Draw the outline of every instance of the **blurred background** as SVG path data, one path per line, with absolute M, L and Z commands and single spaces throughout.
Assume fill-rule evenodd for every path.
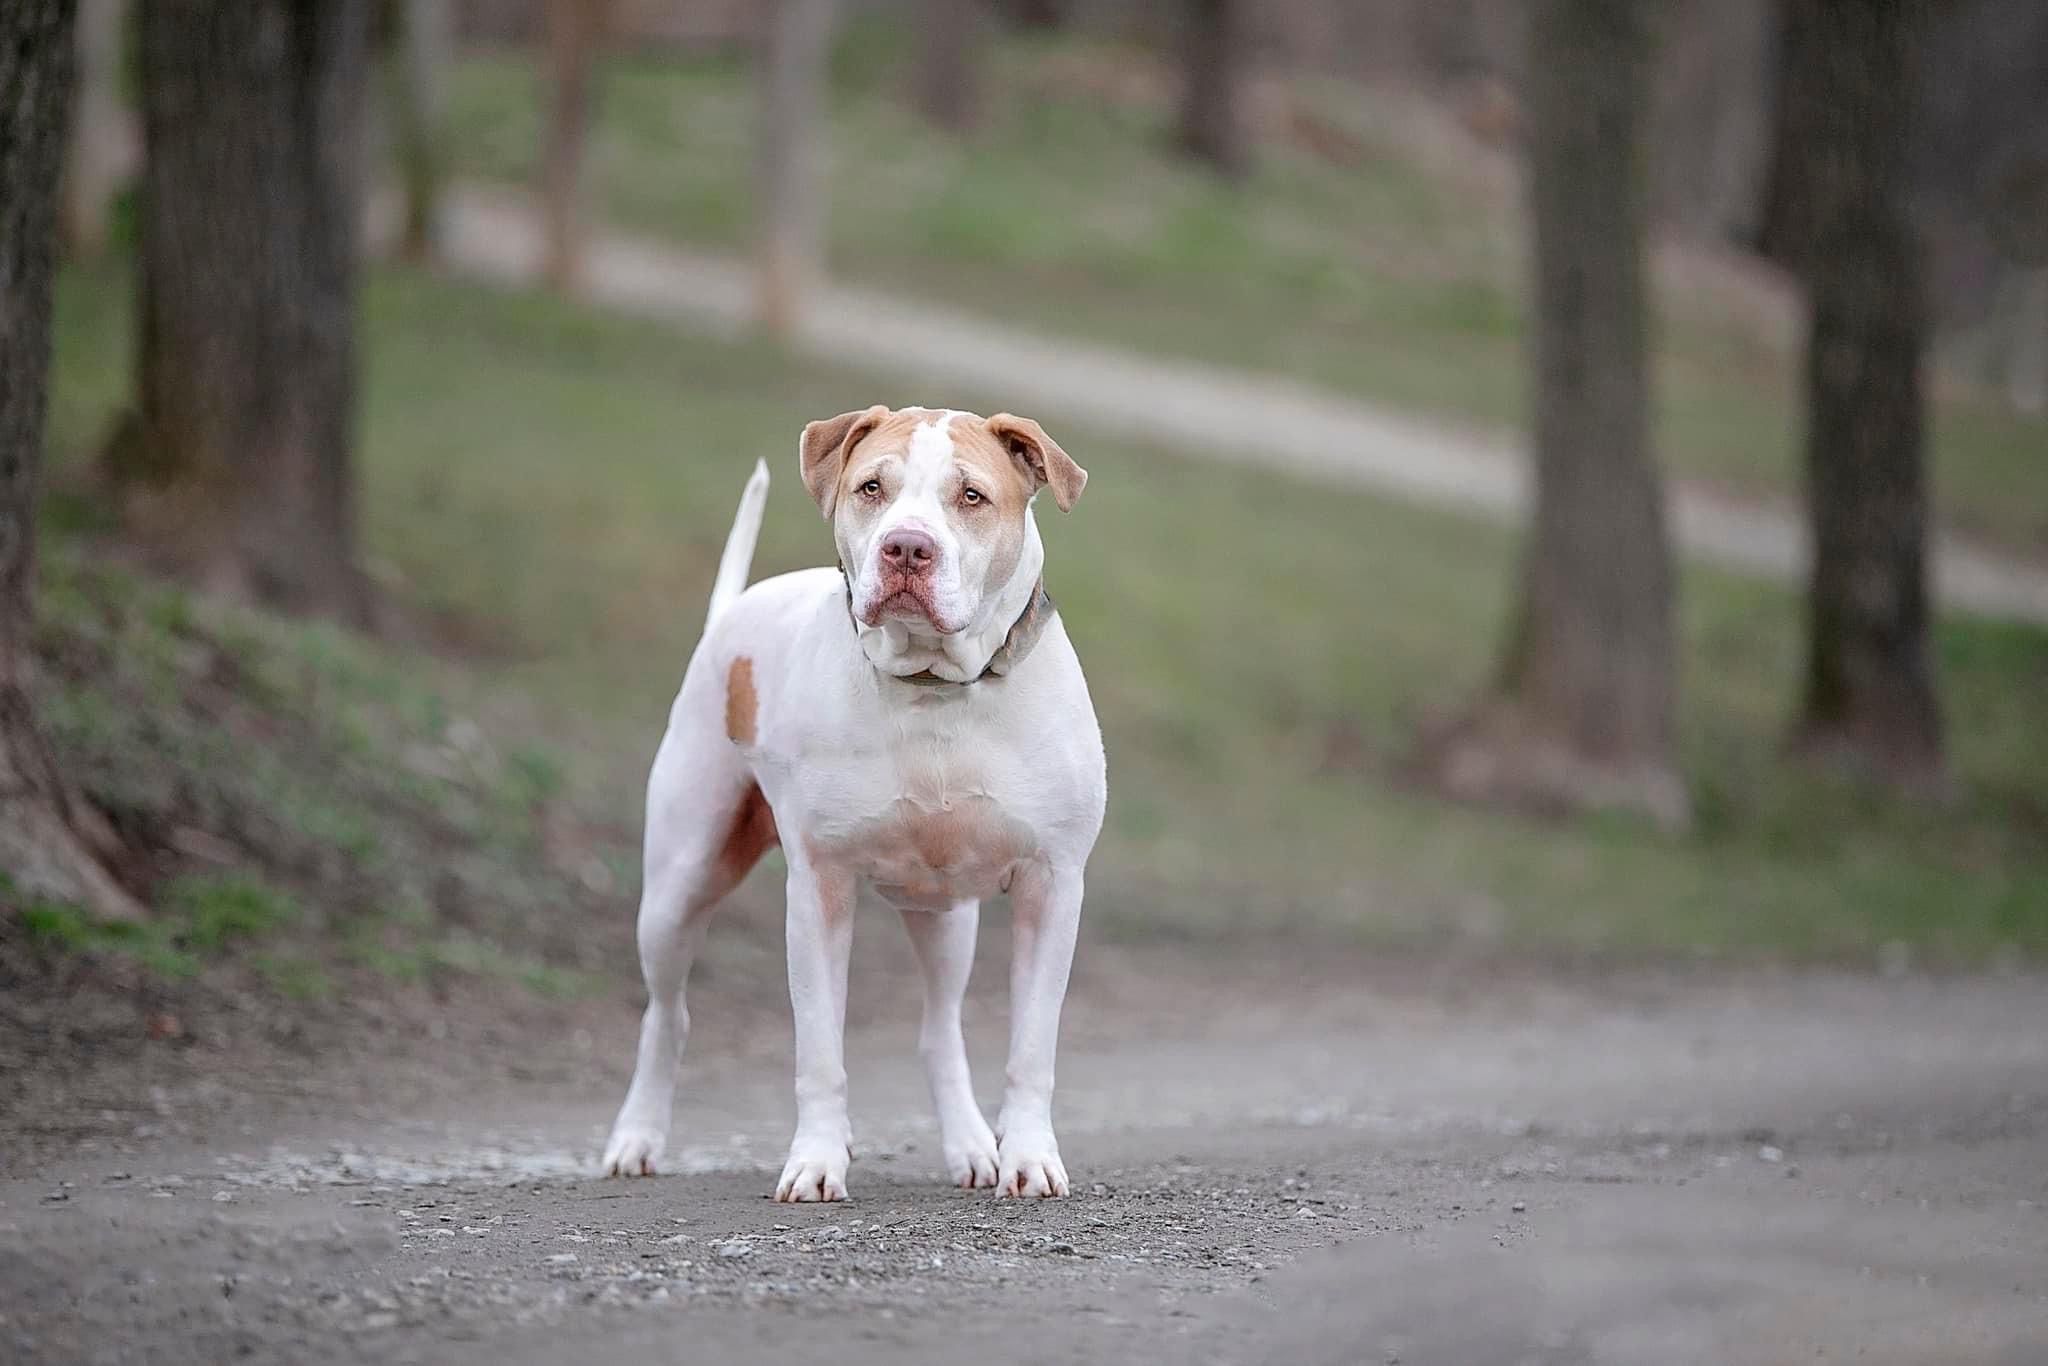
M 837 1360 L 1186 1359 L 1664 1362 L 2048 1361 L 2048 1035 L 2040 1029 L 2048 874 L 2048 4 L 2011 0 L 8 0 L 0 6 L 0 1228 L 0 1355 L 26 1360 L 551 1361 L 789 1360 L 814 1335 Z M 1061 1041 L 1060 1135 L 1076 1198 L 1022 1209 L 946 1188 L 914 1047 L 917 975 L 885 917 L 861 918 L 847 1015 L 860 1204 L 797 1211 L 762 1203 L 790 1131 L 779 853 L 736 891 L 698 964 L 668 1182 L 595 1180 L 643 1000 L 633 932 L 644 780 L 752 463 L 775 473 L 755 577 L 831 561 L 830 534 L 794 476 L 803 423 L 882 401 L 1034 416 L 1093 476 L 1070 515 L 1041 506 L 1050 590 L 1084 661 L 1109 752 L 1110 794 Z M 991 907 L 964 1018 L 987 1098 L 1001 1075 L 1007 914 Z
M 829 534 L 792 476 L 803 422 L 877 401 L 1026 411 L 1094 475 L 1072 516 L 1043 512 L 1052 590 L 1086 663 L 1110 750 L 1112 803 L 1090 878 L 1092 935 L 1448 945 L 1546 960 L 2012 966 L 2048 948 L 2048 9 L 2028 0 L 1860 7 L 1805 0 L 1674 0 L 1674 4 L 1177 0 L 412 0 L 374 5 L 82 0 L 70 38 L 33 631 L 20 638 L 46 794 L 78 857 L 17 860 L 7 935 L 17 983 L 70 981 L 56 962 L 97 962 L 161 994 L 214 972 L 306 1000 L 471 980 L 630 998 L 641 788 L 746 471 L 763 456 L 777 477 L 756 576 L 827 560 Z

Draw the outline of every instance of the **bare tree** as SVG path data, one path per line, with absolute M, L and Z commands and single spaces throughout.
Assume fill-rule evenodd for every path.
M 549 115 L 543 175 L 544 275 L 552 286 L 567 293 L 580 286 L 586 233 L 585 176 L 592 98 L 592 67 L 595 50 L 609 9 L 609 0 L 547 0 L 546 18 L 550 65 Z
M 1459 796 L 1545 806 L 1631 808 L 1671 826 L 1687 820 L 1687 800 L 1673 762 L 1675 686 L 1672 569 L 1659 476 L 1648 443 L 1643 248 L 1646 192 L 1640 159 L 1649 39 L 1637 0 L 1535 0 L 1528 39 L 1529 181 L 1534 244 L 1535 507 L 1510 637 L 1493 693 L 1432 743 L 1427 757 L 1439 782 Z
M 92 846 L 112 844 L 103 823 L 71 792 L 37 725 L 30 686 L 37 498 L 45 416 L 56 205 L 74 57 L 72 0 L 11 0 L 0 8 L 0 867 L 19 892 L 71 901 L 104 916 L 137 917 L 141 909 L 107 873 Z
M 1242 0 L 1186 0 L 1183 21 L 1184 71 L 1179 134 L 1184 149 L 1229 178 L 1240 178 L 1251 169 L 1251 146 L 1243 105 L 1248 48 L 1247 13 Z
M 915 73 L 917 102 L 925 117 L 938 127 L 954 133 L 968 132 L 979 120 L 980 60 L 987 22 L 984 0 L 922 0 L 919 19 L 922 49 Z
M 820 273 L 824 211 L 821 171 L 821 119 L 834 14 L 833 0 L 767 0 L 760 86 L 762 102 L 757 164 L 759 209 L 756 311 L 761 327 L 771 335 L 788 339 L 799 330 L 805 300 Z
M 397 7 L 397 58 L 393 82 L 396 146 L 405 199 L 405 215 L 400 248 L 413 261 L 428 261 L 439 255 L 443 233 L 443 191 L 447 165 L 446 104 L 446 72 L 453 41 L 453 11 L 451 0 L 402 0 Z
M 70 142 L 63 175 L 60 224 L 65 247 L 77 256 L 97 256 L 106 245 L 109 207 L 121 184 L 133 172 L 133 134 L 119 94 L 122 41 L 128 6 L 124 0 L 79 0 L 76 24 L 76 68 L 72 102 Z
M 129 502 L 148 535 L 217 591 L 359 623 L 367 614 L 367 594 L 354 560 L 355 498 L 352 457 L 356 368 L 354 345 L 363 114 L 367 79 L 369 5 L 361 0 L 143 0 L 141 53 L 146 150 L 140 251 L 139 420 L 109 454 L 115 473 L 149 488 Z
M 1814 547 L 1808 606 L 1809 658 L 1794 742 L 1802 750 L 1842 760 L 1903 786 L 1938 782 L 1943 770 L 1941 725 L 1930 652 L 1926 552 L 1925 418 L 1920 369 L 1926 318 L 1921 247 L 1909 212 L 1907 154 L 1918 43 L 1926 15 L 1922 0 L 1854 4 L 1836 0 L 1786 0 L 1812 38 L 1794 53 L 1806 66 L 1785 76 L 1784 86 L 1803 106 L 1787 112 L 1803 126 L 1804 236 L 1793 243 L 1809 291 L 1807 497 Z

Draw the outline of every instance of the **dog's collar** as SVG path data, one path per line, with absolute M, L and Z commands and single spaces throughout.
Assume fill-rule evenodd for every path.
M 1045 588 L 1042 578 L 1035 583 L 1029 601 L 978 675 L 970 680 L 947 679 L 928 668 L 911 675 L 883 675 L 897 681 L 924 687 L 949 686 L 964 687 L 1008 674 L 1032 651 L 1057 610 Z M 842 563 L 841 568 L 849 615 L 858 633 L 861 628 L 853 614 L 851 584 Z

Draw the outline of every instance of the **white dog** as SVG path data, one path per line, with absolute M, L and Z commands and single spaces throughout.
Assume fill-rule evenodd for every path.
M 1042 487 L 1065 512 L 1082 492 L 1088 476 L 1033 420 L 881 405 L 806 425 L 799 450 L 802 480 L 833 527 L 841 568 L 798 571 L 745 587 L 769 482 L 764 464 L 750 478 L 718 570 L 705 632 L 692 657 L 649 779 L 638 945 L 648 996 L 633 1079 L 603 1156 L 609 1174 L 652 1174 L 663 1149 L 688 1022 L 684 986 L 714 906 L 776 842 L 787 858 L 786 959 L 795 1026 L 797 1125 L 775 1196 L 782 1201 L 843 1200 L 850 1156 L 843 1032 L 853 909 L 863 882 L 903 914 L 925 986 L 920 1041 L 951 1179 L 1017 1196 L 1063 1196 L 1069 1191 L 1050 1116 L 1056 1039 L 1083 899 L 1083 871 L 1105 813 L 1106 775 L 1100 733 L 1078 659 L 1042 585 L 1043 548 L 1031 507 Z M 1003 891 L 1012 897 L 1011 1028 L 1004 1100 L 993 1132 L 974 1099 L 959 1015 L 974 953 L 980 901 Z

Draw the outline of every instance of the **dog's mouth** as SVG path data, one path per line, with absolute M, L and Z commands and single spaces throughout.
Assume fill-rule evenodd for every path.
M 878 620 L 885 617 L 910 617 L 930 621 L 931 615 L 929 607 L 917 594 L 906 589 L 899 590 L 882 600 L 874 612 Z
M 905 582 L 900 582 L 892 589 L 886 581 L 880 593 L 865 612 L 861 614 L 863 624 L 870 627 L 880 626 L 885 620 L 909 621 L 928 625 L 940 634 L 948 634 L 952 629 L 933 608 L 925 593 Z

